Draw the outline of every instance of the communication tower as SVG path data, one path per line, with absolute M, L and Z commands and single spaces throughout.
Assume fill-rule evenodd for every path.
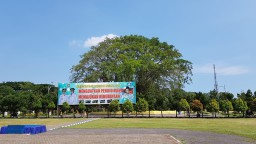
M 217 93 L 218 91 L 218 85 L 217 81 L 215 68 L 215 64 L 213 64 L 214 72 L 214 81 L 215 81 L 214 85 L 214 89 Z

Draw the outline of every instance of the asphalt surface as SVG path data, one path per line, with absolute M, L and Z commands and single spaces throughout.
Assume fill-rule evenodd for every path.
M 59 128 L 45 133 L 34 135 L 20 135 L 14 134 L 0 135 L 0 144 L 54 144 L 78 144 L 82 143 L 99 144 L 128 144 L 132 143 L 145 144 L 153 144 L 157 143 L 164 144 L 177 144 L 181 143 L 190 144 L 255 144 L 256 142 L 255 140 L 250 139 L 238 136 L 222 134 L 211 133 L 207 132 L 199 132 L 184 130 L 162 129 L 127 129 L 77 129 L 63 128 Z M 178 139 L 179 141 L 175 140 Z
M 208 132 L 201 132 L 185 130 L 167 129 L 150 129 L 128 128 L 102 129 L 73 129 L 58 125 L 58 126 L 47 128 L 49 131 L 45 133 L 33 135 L 9 134 L 0 134 L 0 144 L 79 144 L 83 143 L 98 144 L 128 144 L 132 143 L 143 144 L 153 144 L 157 143 L 164 144 L 177 144 L 181 143 L 190 144 L 255 144 L 256 140 L 251 139 L 233 135 L 221 134 L 212 133 Z M 90 119 L 89 121 L 94 119 Z
M 164 129 L 143 129 L 126 128 L 116 129 L 60 129 L 49 132 L 43 135 L 62 135 L 68 136 L 73 134 L 77 134 L 82 136 L 86 136 L 92 143 L 96 142 L 97 143 L 135 143 L 143 143 L 148 144 L 159 143 L 163 144 L 168 143 L 178 143 L 173 137 L 177 139 L 182 143 L 191 144 L 255 144 L 256 142 L 255 140 L 250 139 L 238 136 L 223 134 L 219 134 L 207 132 L 198 132 L 186 130 Z

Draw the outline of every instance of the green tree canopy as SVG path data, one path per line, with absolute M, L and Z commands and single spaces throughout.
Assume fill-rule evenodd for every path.
M 169 100 L 166 96 L 160 94 L 160 95 L 157 96 L 156 101 L 156 108 L 161 111 L 161 114 L 163 118 L 163 114 L 162 111 L 167 110 L 169 107 L 169 103 L 170 105 Z
M 203 109 L 203 104 L 200 102 L 201 101 L 196 99 L 192 101 L 191 105 L 191 109 L 196 112 L 201 112 Z
M 82 118 L 83 116 L 84 118 L 84 112 L 86 107 L 85 107 L 84 103 L 80 102 L 78 106 L 78 110 Z
M 4 85 L 1 85 L 0 88 L 0 95 L 5 96 L 11 94 L 15 93 L 14 92 L 14 89 L 12 87 Z
M 181 99 L 179 103 L 178 104 L 179 110 L 180 110 L 184 111 L 184 117 L 185 115 L 185 111 L 188 111 L 189 111 L 190 107 L 186 99 Z
M 185 95 L 185 99 L 186 99 L 188 103 L 190 103 L 195 99 L 196 93 L 194 92 L 186 92 Z
M 2 100 L 3 108 L 9 111 L 12 115 L 16 115 L 21 106 L 22 102 L 21 104 L 20 97 L 19 98 L 18 94 L 14 95 L 9 95 L 5 96 Z
M 219 99 L 218 94 L 219 93 L 215 90 L 213 90 L 208 93 L 210 99 Z
M 93 109 L 93 106 L 91 105 L 86 105 L 85 109 L 87 118 L 89 117 L 89 113 L 91 113 Z
M 212 99 L 209 104 L 208 104 L 206 108 L 207 108 L 207 111 L 212 112 L 218 112 L 219 110 L 219 105 L 216 99 Z
M 97 46 L 93 46 L 90 51 L 82 55 L 79 64 L 72 67 L 71 71 L 72 75 L 71 77 L 71 81 L 76 82 L 85 82 L 108 81 L 136 81 L 137 87 L 137 92 L 144 94 L 148 91 L 149 85 L 151 83 L 157 83 L 159 86 L 169 88 L 178 87 L 182 87 L 185 83 L 189 83 L 191 80 L 192 71 L 191 73 L 192 63 L 182 58 L 182 54 L 172 45 L 170 45 L 165 42 L 160 42 L 158 38 L 152 38 L 150 39 L 142 36 L 132 35 L 124 36 L 118 37 L 111 39 L 107 39 L 103 42 L 99 43 Z
M 243 100 L 240 98 L 239 98 L 235 100 L 235 110 L 239 112 L 241 111 L 243 113 L 243 117 L 244 117 L 244 113 L 248 108 L 247 103 Z
M 206 107 L 205 106 L 210 102 L 210 98 L 209 94 L 210 96 L 210 92 L 213 96 L 215 92 L 213 91 L 209 92 L 208 94 L 200 92 L 196 93 L 195 99 L 199 100 L 203 105 L 203 109 L 202 109 L 203 111 Z
M 54 102 L 52 101 L 50 101 L 47 106 L 48 112 L 48 118 L 49 116 L 49 112 L 53 110 L 56 106 Z
M 59 89 L 53 86 L 50 94 L 46 94 L 48 93 L 48 88 L 49 84 L 34 84 L 30 82 L 2 82 L 4 83 L 0 83 L 0 98 L 1 96 L 0 105 L 0 111 L 4 113 L 5 112 L 9 112 L 13 115 L 15 116 L 19 110 L 20 111 L 21 111 L 24 116 L 27 112 L 31 111 L 40 112 L 38 111 L 46 112 L 47 108 L 47 107 L 51 101 L 56 102 L 57 100 L 57 90 Z
M 128 114 L 134 110 L 133 105 L 129 100 L 127 100 L 123 103 L 122 108 L 122 110 L 125 114 L 126 112 L 128 116 L 130 115 Z
M 216 112 L 220 111 L 219 110 L 219 105 L 216 99 L 212 99 L 209 104 L 208 104 L 206 108 L 208 112 L 212 112 L 213 115 L 215 112 L 215 118 L 216 116 Z
M 138 94 L 142 97 L 145 97 L 145 99 L 148 103 L 149 117 L 151 116 L 150 113 L 150 111 L 155 109 L 156 102 L 156 98 L 155 96 L 157 95 L 157 91 L 153 84 L 151 84 L 149 89 L 146 93 L 145 95 L 144 95 L 140 93 Z
M 254 98 L 251 104 L 251 110 L 255 112 L 256 110 L 256 98 Z
M 222 100 L 226 100 L 226 99 L 230 101 L 234 98 L 234 95 L 232 93 L 226 92 L 220 92 L 219 94 L 220 96 L 221 101 Z
M 4 101 L 5 103 L 4 98 L 1 94 L 0 96 L 0 112 L 2 113 L 2 117 L 4 117 L 4 112 L 9 108 L 7 107 L 9 106 L 5 105 Z
M 109 105 L 109 109 L 110 113 L 113 112 L 114 112 L 115 115 L 116 113 L 116 112 L 120 110 L 120 108 L 118 100 L 112 100 L 110 104 Z
M 62 105 L 61 109 L 62 113 L 66 113 L 66 111 L 70 110 L 70 105 L 66 102 L 65 101 Z
M 231 100 L 230 102 L 227 98 L 226 100 L 221 100 L 220 103 L 220 110 L 226 113 L 227 112 L 229 118 L 229 111 L 232 111 L 233 110 L 233 106 L 231 102 Z
M 148 109 L 148 103 L 145 99 L 139 98 L 139 99 L 135 106 L 136 111 L 140 113 L 142 112 L 146 112 Z
M 179 103 L 181 99 L 186 99 L 185 96 L 185 91 L 181 89 L 175 88 L 176 89 L 172 89 L 172 90 L 169 97 L 168 96 L 169 100 L 170 109 L 177 110 L 179 111 L 180 110 L 179 107 Z
M 32 110 L 36 111 L 35 112 L 35 117 L 39 116 L 38 115 L 39 110 L 42 108 L 42 99 L 38 96 L 34 96 L 33 99 L 32 103 L 31 101 L 31 106 Z
M 231 102 L 228 100 L 221 100 L 220 103 L 220 110 L 224 112 L 232 111 L 233 110 L 233 106 Z
M 178 102 L 179 110 L 187 111 L 191 108 L 190 107 L 186 99 L 181 99 L 179 103 Z

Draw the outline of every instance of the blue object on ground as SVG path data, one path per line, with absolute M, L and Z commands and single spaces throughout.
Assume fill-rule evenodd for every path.
M 23 125 L 8 125 L 7 130 L 7 134 L 23 134 L 24 132 L 25 126 Z
M 2 126 L 1 129 L 0 134 L 7 134 L 7 126 Z
M 3 134 L 37 134 L 42 133 L 47 131 L 46 128 L 46 126 L 44 125 L 7 125 L 9 126 L 4 126 L 1 128 L 1 132 L 0 133 Z

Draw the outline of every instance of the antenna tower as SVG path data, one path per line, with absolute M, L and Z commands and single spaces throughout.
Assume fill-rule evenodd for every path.
M 217 81 L 215 68 L 215 64 L 213 64 L 214 72 L 214 81 L 215 81 L 214 85 L 214 89 L 217 93 L 218 91 L 218 86 Z

